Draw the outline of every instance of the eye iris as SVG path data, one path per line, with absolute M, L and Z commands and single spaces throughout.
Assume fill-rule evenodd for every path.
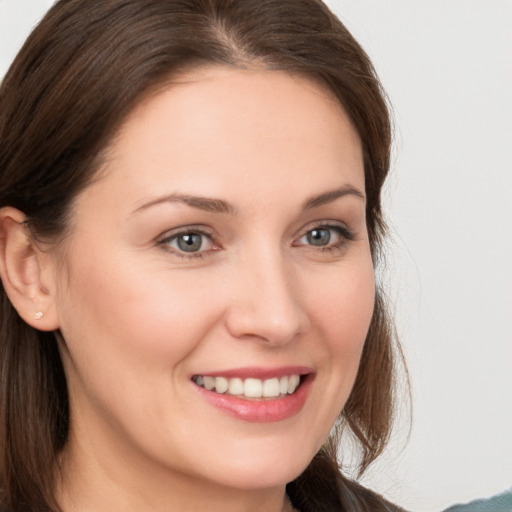
M 319 246 L 327 245 L 330 241 L 331 237 L 330 231 L 327 229 L 314 229 L 307 233 L 307 238 L 308 242 L 312 245 Z
M 180 250 L 187 252 L 194 252 L 200 250 L 202 245 L 202 235 L 194 233 L 189 233 L 191 234 L 180 235 L 177 240 L 177 244 Z

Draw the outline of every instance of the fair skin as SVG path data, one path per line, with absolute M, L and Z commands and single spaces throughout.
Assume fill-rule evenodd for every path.
M 63 458 L 63 478 L 59 491 L 65 512 L 148 511 L 286 511 L 285 485 L 302 472 L 324 441 L 351 392 L 373 309 L 374 278 L 365 220 L 364 177 L 360 139 L 340 106 L 324 89 L 305 79 L 274 71 L 246 71 L 217 67 L 198 69 L 135 108 L 112 143 L 101 178 L 75 198 L 70 234 L 58 249 L 35 254 L 40 281 L 27 304 L 46 313 L 36 321 L 26 304 L 22 315 L 33 325 L 62 332 L 61 351 L 70 390 L 71 432 Z M 279 382 L 295 373 L 302 378 L 299 387 L 263 398 L 205 389 L 204 377 L 219 377 L 236 387 L 235 379 Z M 9 208 L 2 213 L 4 232 L 13 234 L 21 219 Z

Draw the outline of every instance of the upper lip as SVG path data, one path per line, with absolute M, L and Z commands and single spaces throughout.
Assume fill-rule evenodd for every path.
M 277 377 L 278 378 L 284 377 L 284 376 L 297 375 L 301 376 L 313 373 L 311 368 L 303 366 L 282 366 L 273 368 L 267 367 L 251 367 L 233 368 L 224 370 L 216 371 L 196 372 L 195 375 L 214 377 L 239 378 L 243 379 L 250 378 L 254 378 L 263 380 Z

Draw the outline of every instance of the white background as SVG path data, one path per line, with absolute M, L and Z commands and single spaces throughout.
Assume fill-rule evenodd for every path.
M 372 57 L 394 107 L 396 130 L 393 172 L 384 197 L 393 232 L 388 268 L 388 279 L 412 379 L 414 417 L 410 438 L 404 448 L 407 425 L 404 421 L 388 453 L 367 477 L 365 482 L 405 507 L 418 512 L 437 511 L 454 503 L 498 493 L 512 485 L 512 198 L 512 0 L 432 0 L 425 2 L 406 0 L 331 0 L 329 4 Z M 0 78 L 31 28 L 50 4 L 51 0 L 0 0 Z

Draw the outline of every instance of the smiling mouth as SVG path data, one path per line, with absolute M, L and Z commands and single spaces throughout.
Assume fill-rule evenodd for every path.
M 239 398 L 251 400 L 258 399 L 268 399 L 283 398 L 296 392 L 301 383 L 301 376 L 297 374 L 291 374 L 291 375 L 266 379 L 248 378 L 244 379 L 238 378 L 229 378 L 220 376 L 216 377 L 197 375 L 193 376 L 192 381 L 197 385 L 209 391 L 219 394 L 234 396 Z

